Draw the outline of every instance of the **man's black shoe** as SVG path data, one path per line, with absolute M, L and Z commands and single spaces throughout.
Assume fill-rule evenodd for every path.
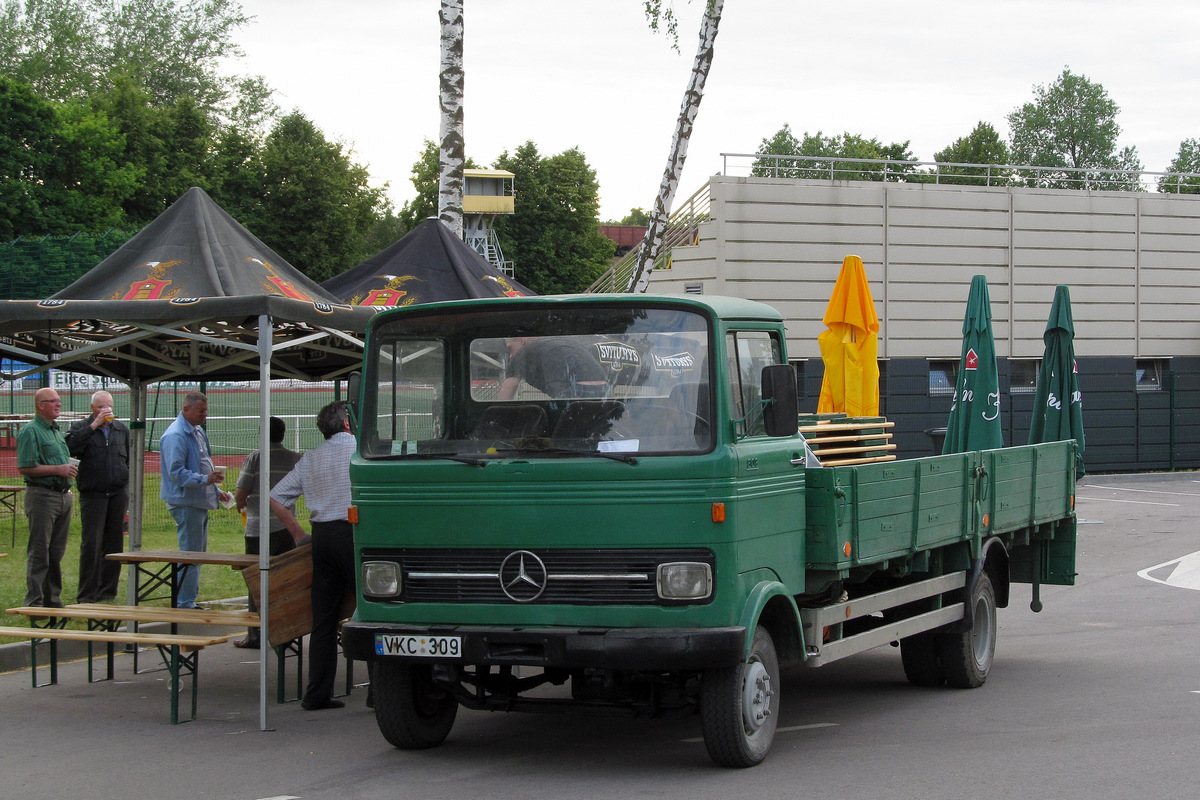
M 345 703 L 340 700 L 331 698 L 321 701 L 302 701 L 302 709 L 309 710 L 339 709 L 345 707 Z
M 373 689 L 369 689 L 366 697 L 365 704 L 366 708 L 371 709 L 375 709 L 375 702 L 373 693 Z

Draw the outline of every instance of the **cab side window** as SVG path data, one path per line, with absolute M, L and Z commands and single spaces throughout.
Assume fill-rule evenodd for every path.
M 732 417 L 744 419 L 743 428 L 746 435 L 765 435 L 765 429 L 761 405 L 761 374 L 764 366 L 782 363 L 780 343 L 776 335 L 765 331 L 730 332 L 726 338 L 727 372 L 731 389 L 731 401 Z

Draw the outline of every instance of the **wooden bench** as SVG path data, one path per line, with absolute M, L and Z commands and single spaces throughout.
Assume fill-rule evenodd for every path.
M 153 646 L 157 648 L 169 672 L 171 700 L 170 720 L 173 725 L 178 723 L 179 684 L 182 676 L 191 676 L 191 719 L 195 720 L 197 711 L 197 685 L 199 652 L 206 647 L 227 642 L 231 635 L 192 635 L 145 633 L 111 629 L 69 630 L 55 625 L 66 623 L 66 617 L 50 617 L 47 623 L 49 627 L 32 627 L 28 628 L 0 626 L 0 636 L 30 639 L 33 687 L 57 684 L 57 642 L 63 640 L 84 641 L 88 643 L 88 680 L 93 683 L 92 664 L 92 644 L 103 643 L 107 645 L 109 663 L 107 679 L 113 679 L 112 665 L 113 645 L 117 643 Z M 36 646 L 42 641 L 48 641 L 50 649 L 50 679 L 48 683 L 37 684 Z M 48 610 L 59 612 L 66 609 L 20 608 L 7 610 L 11 614 L 23 614 L 32 610 L 44 616 Z M 34 615 L 27 614 L 36 625 Z
M 841 420 L 820 421 L 814 424 L 801 424 L 800 430 L 813 453 L 823 466 L 838 466 L 871 463 L 896 459 L 895 454 L 881 451 L 895 450 L 897 446 L 889 441 L 894 435 L 884 429 L 894 427 L 894 422 L 878 420 L 855 421 L 847 419 Z
M 106 643 L 107 681 L 114 677 L 114 644 L 156 646 L 171 677 L 171 723 L 178 723 L 178 697 L 180 676 L 190 675 L 192 679 L 192 720 L 196 715 L 199 651 L 205 647 L 226 642 L 233 634 L 207 635 L 186 635 L 177 633 L 177 626 L 182 624 L 219 626 L 256 627 L 259 623 L 258 614 L 246 611 L 166 608 L 147 606 L 117 606 L 102 604 L 78 604 L 62 608 L 22 607 L 8 609 L 8 613 L 30 617 L 32 628 L 0 628 L 0 634 L 31 639 L 32 682 L 35 687 L 56 684 L 58 660 L 56 642 L 62 639 L 88 642 L 88 682 L 94 682 L 94 643 Z M 37 644 L 42 640 L 48 640 L 50 651 L 50 680 L 42 685 L 37 683 Z M 142 623 L 166 623 L 172 626 L 171 633 L 147 633 L 135 630 L 123 630 L 118 626 Z M 67 630 L 63 626 L 72 619 L 87 621 L 88 630 Z

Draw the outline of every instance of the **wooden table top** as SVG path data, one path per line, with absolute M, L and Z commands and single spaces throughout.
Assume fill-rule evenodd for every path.
M 237 568 L 243 568 L 258 565 L 259 559 L 258 555 L 241 553 L 223 553 L 170 550 L 140 550 L 108 554 L 105 558 L 124 563 L 141 563 L 154 562 L 195 565 L 225 565 Z

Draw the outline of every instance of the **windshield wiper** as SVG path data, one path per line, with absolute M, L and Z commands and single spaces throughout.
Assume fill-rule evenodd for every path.
M 427 460 L 444 459 L 475 466 L 483 467 L 488 463 L 486 459 L 472 457 L 455 454 L 435 453 L 423 453 L 419 454 L 411 454 L 406 457 Z
M 543 439 L 530 439 L 510 448 L 496 449 L 497 454 L 504 453 L 567 455 L 605 458 L 618 461 L 632 465 L 636 465 L 639 461 L 635 456 L 622 452 L 611 452 L 591 450 L 579 450 L 547 445 Z

